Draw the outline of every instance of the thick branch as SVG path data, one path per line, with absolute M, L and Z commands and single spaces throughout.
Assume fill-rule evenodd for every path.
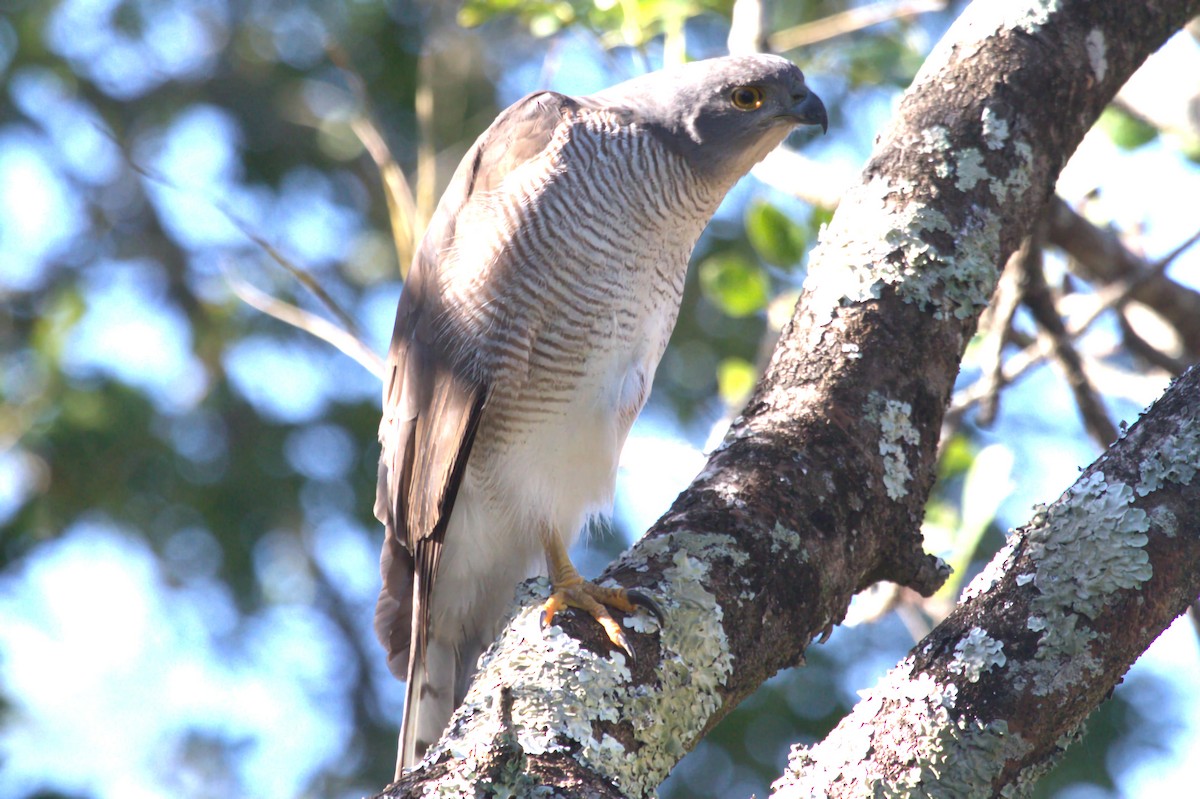
M 867 696 L 830 736 L 811 750 L 794 749 L 787 774 L 774 786 L 776 799 L 889 795 L 936 784 L 941 795 L 996 796 L 1007 784 L 1031 784 L 1079 734 L 1083 719 L 1102 702 L 1136 658 L 1200 593 L 1200 422 L 1195 400 L 1200 394 L 1200 369 L 1192 368 L 1056 502 L 1011 536 L 1006 546 L 964 594 L 964 602 Z
M 1200 0 L 1143 2 L 1064 0 L 1051 6 L 987 2 L 972 5 L 927 62 L 865 170 L 862 184 L 847 194 L 812 258 L 807 289 L 753 398 L 701 475 L 641 542 L 610 567 L 605 576 L 656 595 L 667 613 L 662 631 L 636 621 L 631 637 L 639 660 L 631 666 L 607 645 L 597 625 L 567 614 L 563 631 L 539 632 L 529 597 L 502 639 L 483 659 L 477 680 L 443 741 L 390 794 L 399 796 L 447 785 L 465 794 L 550 784 L 558 795 L 650 795 L 669 770 L 721 717 L 777 670 L 800 663 L 807 645 L 841 619 L 854 592 L 885 578 L 931 594 L 945 577 L 941 564 L 921 551 L 919 525 L 933 476 L 938 431 L 962 353 L 1003 264 L 1047 203 L 1060 168 L 1117 89 L 1142 60 L 1200 9 Z

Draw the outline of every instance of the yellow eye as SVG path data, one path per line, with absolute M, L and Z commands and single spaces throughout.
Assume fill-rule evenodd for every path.
M 764 100 L 764 92 L 760 87 L 754 86 L 740 86 L 733 89 L 730 95 L 730 100 L 735 107 L 743 111 L 749 111 L 757 109 L 761 107 Z

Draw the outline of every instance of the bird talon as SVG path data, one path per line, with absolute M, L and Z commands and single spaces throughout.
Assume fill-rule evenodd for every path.
M 588 612 L 603 628 L 609 641 L 626 653 L 631 662 L 636 662 L 635 653 L 623 631 L 606 607 L 613 607 L 627 613 L 634 613 L 640 608 L 644 608 L 662 622 L 662 609 L 652 598 L 640 591 L 603 587 L 581 580 L 567 585 L 558 585 L 543 605 L 541 617 L 541 626 L 543 630 L 552 622 L 555 615 L 565 607 L 574 607 Z
M 664 622 L 664 612 L 659 604 L 649 595 L 639 590 L 634 589 L 630 589 L 625 592 L 627 598 L 633 605 L 646 610 L 651 614 L 660 625 Z
M 543 605 L 542 612 L 540 616 L 540 629 L 544 631 L 547 627 L 551 625 L 556 615 L 569 604 L 563 591 L 559 590 L 554 592 L 546 601 Z

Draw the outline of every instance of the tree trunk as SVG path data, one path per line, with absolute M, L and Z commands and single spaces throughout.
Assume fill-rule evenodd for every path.
M 537 607 L 547 585 L 526 586 L 506 635 L 486 654 L 464 706 L 426 762 L 382 795 L 407 797 L 442 788 L 454 795 L 528 794 L 538 784 L 564 796 L 647 796 L 715 723 L 779 669 L 802 664 L 805 647 L 841 620 L 854 593 L 884 578 L 931 595 L 946 577 L 946 566 L 921 550 L 920 523 L 933 476 L 939 429 L 963 351 L 1006 260 L 1046 208 L 1059 171 L 1097 116 L 1137 66 L 1200 10 L 1200 0 L 1062 0 L 1021 4 L 980 0 L 968 8 L 927 61 L 812 256 L 806 290 L 754 395 L 700 476 L 638 544 L 611 565 L 604 577 L 657 596 L 666 613 L 661 630 L 649 618 L 630 619 L 636 663 L 610 650 L 598 625 L 566 613 L 559 629 L 538 630 Z M 948 796 L 980 796 L 1031 783 L 1139 654 L 1200 591 L 1200 526 L 1190 465 L 1200 458 L 1195 402 L 1200 375 L 1185 377 L 1059 501 L 1012 538 L 961 607 L 912 652 L 824 743 L 793 754 L 792 767 L 776 786 L 778 796 L 862 795 L 892 789 Z

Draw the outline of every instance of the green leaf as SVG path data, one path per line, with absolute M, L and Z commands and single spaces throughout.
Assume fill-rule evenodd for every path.
M 1110 105 L 1103 112 L 1097 124 L 1103 130 L 1118 147 L 1127 150 L 1132 150 L 1142 146 L 1157 138 L 1159 131 L 1154 127 L 1131 115 Z
M 741 405 L 748 397 L 754 386 L 758 376 L 756 366 L 745 359 L 734 357 L 730 357 L 721 361 L 717 369 L 718 390 L 722 399 L 728 406 L 733 407 Z
M 748 239 L 756 251 L 766 262 L 779 266 L 793 266 L 799 263 L 806 249 L 807 237 L 804 230 L 776 207 L 765 202 L 757 202 L 750 206 L 746 212 L 745 225 Z
M 769 284 L 767 276 L 762 268 L 741 255 L 733 253 L 721 253 L 709 257 L 699 265 L 699 279 L 702 292 L 706 298 L 728 315 L 737 318 L 748 316 L 762 311 L 767 305 Z

